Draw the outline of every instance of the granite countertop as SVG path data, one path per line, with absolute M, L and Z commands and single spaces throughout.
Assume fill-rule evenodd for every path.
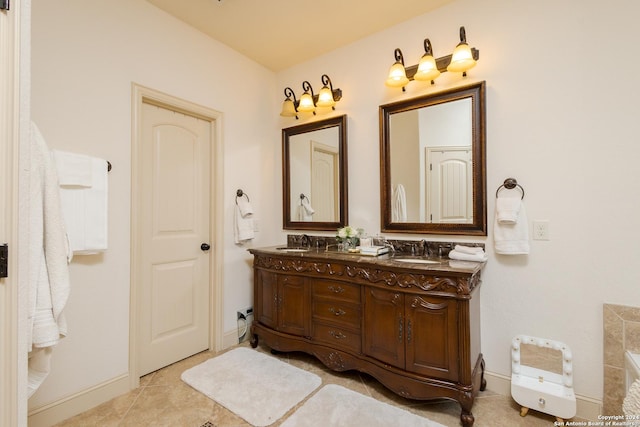
M 248 249 L 249 253 L 260 255 L 276 255 L 289 258 L 305 260 L 338 261 L 349 261 L 354 263 L 395 268 L 402 268 L 415 271 L 464 273 L 471 274 L 481 271 L 486 262 L 461 261 L 445 258 L 417 256 L 401 252 L 389 253 L 377 256 L 369 256 L 358 253 L 340 252 L 331 250 L 327 251 L 323 248 L 315 249 L 288 248 L 284 245 Z

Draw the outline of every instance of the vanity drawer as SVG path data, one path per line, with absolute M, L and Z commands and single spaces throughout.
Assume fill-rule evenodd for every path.
M 339 347 L 349 350 L 352 350 L 359 353 L 361 352 L 361 334 L 356 332 L 330 325 L 318 322 L 314 322 L 313 327 L 313 339 L 319 342 L 327 343 L 332 346 Z
M 341 301 L 335 299 L 315 297 L 312 304 L 312 312 L 314 320 L 322 320 L 334 324 L 357 329 L 358 331 L 360 329 L 361 313 L 359 304 L 352 304 Z
M 327 280 L 317 280 L 313 282 L 313 296 L 325 297 L 329 298 L 358 303 L 360 302 L 360 286 L 351 284 Z

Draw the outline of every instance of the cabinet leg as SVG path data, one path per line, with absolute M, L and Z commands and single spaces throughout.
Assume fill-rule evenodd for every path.
M 520 416 L 523 417 L 527 415 L 529 408 L 525 407 L 522 407 L 520 412 Z
M 256 334 L 252 334 L 250 340 L 250 344 L 252 348 L 256 348 L 258 345 L 258 340 L 259 342 L 258 335 Z
M 472 427 L 474 423 L 475 419 L 473 415 L 470 411 L 466 411 L 463 409 L 460 417 L 462 426 L 465 427 Z

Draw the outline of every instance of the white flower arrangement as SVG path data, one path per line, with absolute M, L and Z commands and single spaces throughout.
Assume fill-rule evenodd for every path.
M 339 241 L 343 241 L 347 239 L 351 239 L 358 238 L 363 234 L 364 230 L 361 228 L 356 228 L 349 226 L 345 226 L 337 230 L 336 239 Z

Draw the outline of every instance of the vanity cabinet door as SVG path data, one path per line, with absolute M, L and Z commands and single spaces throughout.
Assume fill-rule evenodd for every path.
M 278 275 L 278 294 L 277 298 L 278 310 L 278 330 L 284 332 L 301 336 L 309 336 L 310 324 L 310 311 L 309 311 L 311 291 L 304 277 L 300 276 Z
M 275 273 L 262 270 L 255 270 L 255 285 L 254 289 L 255 295 L 255 317 L 257 321 L 271 328 L 277 328 L 278 323 L 277 319 L 278 297 L 278 285 Z
M 456 300 L 413 295 L 405 295 L 406 351 L 406 370 L 416 373 L 433 377 L 456 380 L 459 373 L 457 306 Z
M 405 363 L 404 320 L 404 297 L 401 293 L 370 287 L 365 287 L 364 307 L 363 352 L 367 355 L 394 366 L 404 369 Z

